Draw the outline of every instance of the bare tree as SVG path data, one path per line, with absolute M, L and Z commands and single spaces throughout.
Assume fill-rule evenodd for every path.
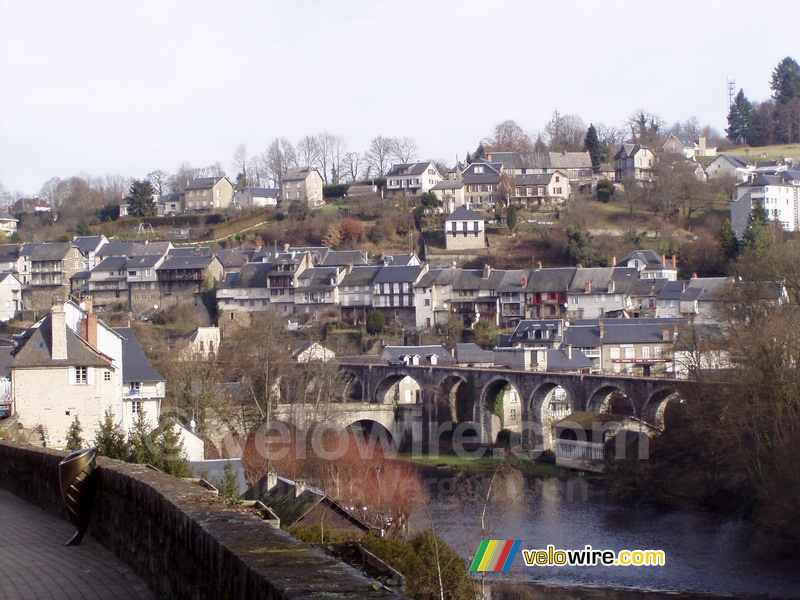
M 496 151 L 521 152 L 529 152 L 533 149 L 533 144 L 530 138 L 516 122 L 512 120 L 508 120 L 496 125 L 494 129 L 493 136 L 488 142 L 491 150 Z
M 197 171 L 189 162 L 183 162 L 178 168 L 170 181 L 170 188 L 173 193 L 183 193 L 186 187 L 193 179 L 197 177 Z
M 326 132 L 322 132 L 315 137 L 319 164 L 322 171 L 324 182 L 328 184 L 329 167 L 333 168 L 333 158 L 334 147 L 337 143 L 341 146 L 344 142 L 340 136 L 333 135 Z M 335 168 L 330 174 L 338 179 L 338 175 L 334 175 Z
M 170 177 L 169 173 L 161 169 L 157 169 L 150 172 L 147 176 L 157 194 L 160 196 L 164 195 L 168 188 Z
M 372 139 L 368 148 L 364 155 L 365 162 L 373 169 L 377 172 L 379 177 L 383 177 L 388 170 L 394 144 L 394 139 L 390 137 L 379 136 Z
M 307 166 L 316 167 L 319 165 L 320 155 L 320 151 L 317 138 L 313 136 L 306 135 L 297 142 L 297 157 L 301 166 Z
M 587 127 L 578 115 L 562 115 L 555 109 L 551 118 L 545 128 L 545 132 L 547 136 L 550 150 L 555 152 L 578 151 L 582 149 Z
M 234 151 L 232 160 L 234 169 L 237 173 L 237 179 L 240 172 L 243 176 L 244 184 L 249 186 L 251 182 L 248 177 L 248 165 L 249 161 L 248 156 L 247 149 L 245 144 L 240 144 Z
M 344 160 L 344 167 L 347 172 L 346 174 L 351 182 L 357 181 L 361 172 L 362 158 L 359 152 L 346 152 Z
M 346 175 L 343 171 L 345 168 L 345 160 L 347 155 L 346 144 L 343 137 L 339 135 L 332 135 L 328 141 L 326 153 L 328 157 L 328 165 L 331 176 L 331 183 L 338 184 Z
M 623 128 L 598 123 L 595 127 L 597 132 L 598 138 L 602 144 L 606 144 L 612 153 L 613 154 L 616 150 L 628 137 L 627 130 Z
M 282 176 L 289 168 L 297 166 L 297 153 L 289 140 L 285 138 L 275 138 L 262 156 L 262 162 L 266 170 L 276 185 L 278 185 Z
M 659 147 L 664 127 L 664 120 L 659 116 L 639 109 L 628 119 L 627 124 L 630 130 L 632 141 L 651 148 Z
M 391 151 L 392 159 L 399 163 L 407 163 L 411 162 L 416 158 L 418 151 L 418 146 L 415 140 L 410 137 L 403 137 L 401 138 L 393 138 L 392 153 Z

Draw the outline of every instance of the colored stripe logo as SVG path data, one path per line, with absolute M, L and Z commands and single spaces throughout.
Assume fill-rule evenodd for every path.
M 480 545 L 472 562 L 469 570 L 473 572 L 481 571 L 508 572 L 521 544 L 521 540 L 482 540 Z

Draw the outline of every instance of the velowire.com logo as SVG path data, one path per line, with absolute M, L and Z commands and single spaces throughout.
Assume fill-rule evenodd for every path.
M 521 544 L 521 540 L 483 540 L 480 545 L 476 554 L 472 562 L 469 570 L 473 572 L 478 571 L 508 572 Z

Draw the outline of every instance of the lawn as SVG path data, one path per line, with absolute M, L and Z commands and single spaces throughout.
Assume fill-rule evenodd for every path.
M 783 145 L 774 145 L 758 147 L 750 147 L 746 146 L 734 148 L 721 153 L 742 157 L 749 161 L 768 160 L 775 160 L 788 157 L 796 159 L 800 159 L 800 144 L 785 144 Z
M 554 465 L 530 460 L 523 460 L 511 455 L 502 456 L 495 458 L 490 455 L 491 449 L 486 448 L 486 455 L 479 458 L 462 457 L 452 453 L 442 450 L 438 457 L 426 456 L 413 456 L 407 453 L 399 454 L 396 458 L 424 466 L 448 468 L 470 472 L 491 471 L 504 463 L 532 474 L 544 476 L 557 474 L 559 472 Z

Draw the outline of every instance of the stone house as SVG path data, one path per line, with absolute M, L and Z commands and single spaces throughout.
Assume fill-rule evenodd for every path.
M 247 187 L 236 192 L 233 197 L 233 201 L 236 205 L 244 208 L 249 207 L 273 207 L 277 206 L 280 193 L 280 188 L 274 188 Z
M 377 266 L 356 266 L 347 268 L 341 282 L 339 295 L 341 303 L 341 311 L 342 319 L 350 323 L 365 323 L 368 313 L 372 308 L 373 303 L 372 294 L 374 279 L 381 267 Z
M 500 198 L 500 187 L 502 171 L 502 164 L 479 161 L 470 164 L 462 172 L 461 179 L 464 185 L 464 195 L 466 206 L 473 208 L 493 208 Z
M 397 322 L 409 327 L 414 327 L 416 320 L 416 316 L 414 304 L 414 292 L 415 286 L 427 269 L 423 266 L 382 266 L 376 273 L 372 283 L 372 309 L 383 313 L 386 318 L 387 323 Z
M 223 268 L 216 256 L 175 256 L 169 255 L 165 261 L 155 269 L 159 287 L 161 306 L 174 305 L 183 300 L 191 300 L 196 301 L 199 295 L 212 288 L 222 277 Z
M 431 189 L 437 196 L 440 202 L 451 211 L 457 206 L 465 205 L 465 185 L 463 181 L 459 180 L 451 180 L 447 179 L 439 182 Z
M 322 206 L 324 202 L 323 190 L 324 182 L 323 178 L 315 167 L 308 166 L 288 169 L 281 177 L 281 197 L 282 201 L 289 203 L 296 200 L 307 202 L 309 208 L 313 209 Z
M 95 268 L 90 271 L 85 290 L 94 298 L 95 309 L 102 309 L 120 304 L 127 308 L 129 302 L 128 298 L 127 265 L 128 259 L 124 257 L 106 257 Z
M 486 242 L 484 223 L 484 218 L 478 213 L 462 205 L 447 216 L 444 222 L 445 228 L 445 246 L 447 250 L 468 250 L 485 248 Z
M 640 184 L 653 182 L 654 176 L 655 157 L 651 149 L 639 144 L 625 143 L 620 148 L 614 157 L 615 165 L 615 182 L 620 183 L 630 180 L 633 180 Z
M 225 176 L 196 178 L 187 185 L 184 194 L 185 212 L 199 211 L 214 211 L 226 209 L 231 203 L 233 196 L 233 186 Z
M 533 203 L 540 205 L 544 203 L 557 202 L 568 200 L 571 194 L 571 188 L 568 177 L 561 170 L 556 170 L 549 173 L 520 175 L 510 176 L 508 184 L 510 200 L 517 202 L 522 202 L 529 206 Z
M 567 317 L 579 319 L 596 318 L 623 311 L 630 307 L 629 299 L 627 294 L 632 282 L 638 280 L 638 272 L 636 268 L 618 267 L 614 268 L 580 268 L 576 270 L 567 294 Z
M 162 254 L 145 254 L 127 258 L 126 273 L 129 298 L 129 309 L 137 315 L 145 314 L 158 309 L 154 308 L 160 304 L 160 295 L 157 271 L 158 267 L 166 260 L 166 256 Z
M 53 303 L 66 300 L 70 292 L 70 281 L 72 276 L 84 269 L 84 258 L 79 249 L 69 242 L 63 243 L 46 243 L 33 245 L 29 258 L 30 272 L 27 287 L 23 289 L 23 308 L 33 310 L 49 310 Z

